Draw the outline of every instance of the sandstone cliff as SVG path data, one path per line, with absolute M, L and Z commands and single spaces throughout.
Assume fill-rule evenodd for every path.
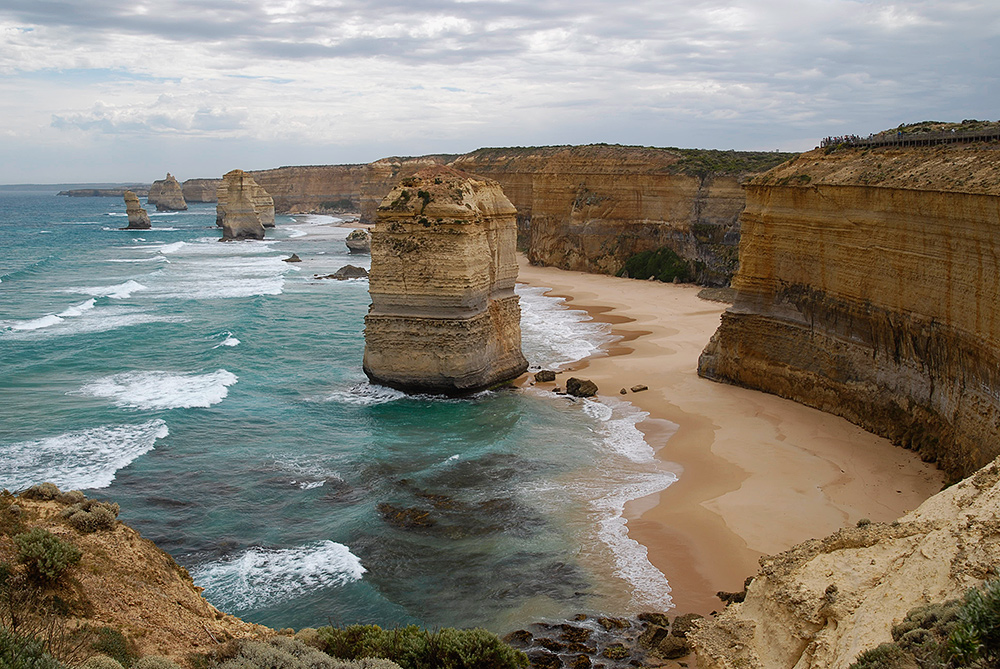
M 32 615 L 46 615 L 47 631 L 58 635 L 63 626 L 72 629 L 78 626 L 109 627 L 120 632 L 137 645 L 140 655 L 163 655 L 184 664 L 188 653 L 208 651 L 221 642 L 234 638 L 265 638 L 274 634 L 272 630 L 242 621 L 218 610 L 205 600 L 187 572 L 166 553 L 125 524 L 111 519 L 110 528 L 84 532 L 67 521 L 64 511 L 84 497 L 79 493 L 61 494 L 51 483 L 38 487 L 55 493 L 28 499 L 28 492 L 18 498 L 3 492 L 0 496 L 0 562 L 16 565 L 14 534 L 36 528 L 43 528 L 79 549 L 83 555 L 80 562 L 69 570 L 63 585 L 52 590 L 35 593 L 26 587 L 14 604 L 33 609 L 20 611 L 22 625 L 31 630 Z M 60 602 L 56 614 L 47 613 L 37 604 L 52 596 Z M 32 596 L 39 597 L 34 606 Z
M 150 187 L 147 199 L 148 204 L 155 205 L 158 211 L 182 211 L 188 208 L 180 185 L 175 178 L 168 172 L 164 180 L 154 181 Z
M 227 209 L 230 189 L 234 180 L 240 180 L 241 188 L 246 190 L 254 210 L 258 217 L 262 226 L 266 228 L 275 228 L 275 208 L 272 196 L 247 173 L 241 170 L 234 170 L 224 175 L 223 179 L 219 180 L 216 193 L 217 209 L 217 216 L 216 223 L 219 227 L 223 225 L 224 214 Z
M 182 187 L 182 192 L 184 197 L 187 202 L 199 202 L 204 203 L 217 202 L 217 190 L 222 180 L 210 178 L 200 178 L 198 179 L 189 179 L 183 182 Z
M 265 230 L 261 220 L 261 215 L 256 206 L 259 187 L 249 175 L 241 170 L 234 170 L 226 174 L 223 182 L 224 192 L 220 192 L 219 209 L 223 231 L 222 241 L 253 239 L 259 240 L 264 239 Z
M 381 203 L 371 242 L 372 264 L 370 286 L 372 305 L 366 318 L 364 370 L 372 381 L 407 391 L 461 394 L 476 391 L 514 378 L 526 370 L 527 363 L 521 351 L 519 298 L 512 292 L 518 271 L 515 256 L 515 210 L 496 182 L 481 179 L 444 167 L 431 167 L 403 180 Z
M 151 229 L 151 223 L 146 210 L 142 208 L 138 197 L 133 191 L 125 191 L 123 195 L 125 204 L 128 223 L 126 229 Z
M 324 165 L 311 166 L 284 167 L 248 172 L 271 196 L 277 213 L 293 213 L 357 211 L 366 165 Z
M 410 177 L 420 170 L 449 162 L 455 156 L 447 155 L 430 155 L 418 157 L 388 157 L 375 161 L 364 166 L 363 177 L 360 186 L 359 202 L 360 220 L 364 223 L 374 223 L 377 218 L 377 210 L 382 201 L 391 190 L 397 186 L 402 179 Z
M 518 209 L 520 245 L 532 263 L 596 273 L 617 273 L 632 254 L 667 246 L 690 263 L 699 282 L 712 285 L 727 285 L 736 267 L 739 232 L 738 218 L 745 200 L 740 184 L 750 175 L 790 158 L 790 154 L 672 149 L 600 145 L 518 149 L 482 149 L 454 160 L 453 166 L 498 180 Z
M 988 578 L 996 578 L 1000 557 L 1000 459 L 964 481 L 932 497 L 914 511 L 891 524 L 873 523 L 840 531 L 824 539 L 807 541 L 780 555 L 762 558 L 760 571 L 749 586 L 744 603 L 731 605 L 715 620 L 703 622 L 692 637 L 701 669 L 847 669 L 861 652 L 891 640 L 891 628 L 917 606 L 959 597 Z
M 702 356 L 698 371 L 704 376 L 771 392 L 842 416 L 897 443 L 919 451 L 954 477 L 964 476 L 1000 455 L 1000 312 L 1000 244 L 995 233 L 1000 222 L 1000 153 L 993 144 L 899 149 L 814 151 L 753 180 L 747 187 L 747 206 L 742 218 L 741 267 L 733 283 L 738 297 Z

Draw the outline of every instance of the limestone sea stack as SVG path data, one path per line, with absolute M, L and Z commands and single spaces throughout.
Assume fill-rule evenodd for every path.
M 256 184 L 250 176 L 241 170 L 233 170 L 225 175 L 224 183 L 226 187 L 225 198 L 225 203 L 222 207 L 222 220 L 223 236 L 221 241 L 245 240 L 249 239 L 260 240 L 264 239 L 265 232 L 261 217 L 254 204 L 253 196 L 255 191 Z
M 455 395 L 467 394 L 511 380 L 525 371 L 528 365 L 521 351 L 519 298 L 513 292 L 518 269 L 515 257 L 516 211 L 497 183 L 442 166 L 426 168 L 403 180 L 381 202 L 372 234 L 370 286 L 372 304 L 366 318 L 364 370 L 371 381 L 405 391 Z
M 273 199 L 264 188 L 259 185 L 249 173 L 236 169 L 226 174 L 217 189 L 217 225 L 223 226 L 223 213 L 227 205 L 230 179 L 241 179 L 245 185 L 244 187 L 249 189 L 249 196 L 255 211 L 259 217 L 264 228 L 275 228 L 275 208 Z
M 128 221 L 127 227 L 121 229 L 151 229 L 151 224 L 150 219 L 145 209 L 142 208 L 138 197 L 133 191 L 127 190 L 124 193 L 124 199 Z
M 182 211 L 188 208 L 180 185 L 176 179 L 168 172 L 165 179 L 156 181 L 151 185 L 147 199 L 148 204 L 155 205 L 158 211 Z
M 370 254 L 371 248 L 371 237 L 368 231 L 364 229 L 355 229 L 350 233 L 346 239 L 346 244 L 351 254 Z

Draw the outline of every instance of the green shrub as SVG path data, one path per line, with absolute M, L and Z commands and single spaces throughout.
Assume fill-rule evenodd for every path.
M 4 627 L 0 627 L 0 669 L 66 669 L 62 664 L 50 656 L 45 650 L 44 644 L 40 641 L 15 635 Z
M 120 509 L 118 504 L 103 502 L 95 500 L 85 500 L 68 507 L 61 512 L 61 516 L 66 519 L 71 526 L 83 533 L 91 533 L 96 531 L 113 529 Z
M 984 584 L 982 588 L 969 590 L 958 614 L 958 622 L 951 634 L 948 643 L 948 648 L 954 658 L 967 666 L 978 660 L 986 661 L 988 666 L 996 666 L 1000 658 L 1000 579 L 995 579 Z
M 448 628 L 435 632 L 424 631 L 414 625 L 388 630 L 372 625 L 355 625 L 344 628 L 323 627 L 318 630 L 319 639 L 324 643 L 326 652 L 335 657 L 350 659 L 370 657 L 382 657 L 390 659 L 404 669 L 508 669 L 526 667 L 528 663 L 525 654 L 506 645 L 495 635 L 483 629 L 461 629 Z
M 131 669 L 181 669 L 177 663 L 167 657 L 151 655 L 142 658 L 134 662 Z
M 661 248 L 636 254 L 627 259 L 623 267 L 617 275 L 640 279 L 654 278 L 663 282 L 672 282 L 676 277 L 681 281 L 688 281 L 692 278 L 690 264 L 669 247 L 661 247 Z
M 49 482 L 45 482 L 34 486 L 32 486 L 20 493 L 20 496 L 32 500 L 47 501 L 55 499 L 61 494 L 57 486 Z
M 54 582 L 69 568 L 80 561 L 82 554 L 77 547 L 60 539 L 46 530 L 37 527 L 25 533 L 15 535 L 14 540 L 18 553 L 18 560 L 25 564 L 29 576 L 38 582 Z
M 343 660 L 334 658 L 296 639 L 278 636 L 271 639 L 267 642 L 248 640 L 233 641 L 206 657 L 200 665 L 212 669 L 399 669 L 399 665 L 384 659 Z
M 134 663 L 138 656 L 137 648 L 134 643 L 129 640 L 119 631 L 109 627 L 103 627 L 97 630 L 97 638 L 91 645 L 92 650 L 107 656 L 118 662 L 123 667 L 127 669 Z
M 123 669 L 122 665 L 117 660 L 102 654 L 89 657 L 83 664 L 81 664 L 79 669 Z
M 883 643 L 877 647 L 863 652 L 857 658 L 850 669 L 908 669 L 915 666 L 911 656 L 894 643 Z

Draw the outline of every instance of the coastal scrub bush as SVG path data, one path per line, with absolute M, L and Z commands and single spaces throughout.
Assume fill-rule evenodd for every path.
M 986 583 L 981 589 L 972 589 L 967 592 L 964 602 L 958 614 L 958 621 L 949 638 L 948 648 L 952 656 L 966 664 L 958 666 L 971 666 L 973 662 L 984 661 L 987 666 L 996 666 L 1000 659 L 1000 578 Z
M 80 561 L 83 553 L 75 546 L 60 539 L 46 530 L 37 527 L 27 532 L 15 535 L 14 542 L 17 548 L 18 560 L 25 565 L 28 575 L 34 580 L 41 583 L 54 582 L 68 569 Z
M 61 516 L 66 519 L 71 526 L 83 533 L 90 533 L 102 530 L 113 529 L 120 509 L 118 504 L 86 499 L 68 507 L 61 512 Z
M 687 261 L 683 259 L 672 249 L 668 247 L 662 247 L 654 250 L 640 252 L 627 259 L 622 269 L 618 272 L 617 276 L 625 276 L 637 279 L 647 279 L 654 278 L 663 282 L 672 282 L 676 278 L 682 281 L 689 281 L 691 277 L 691 269 Z
M 883 643 L 877 647 L 863 652 L 857 658 L 855 662 L 851 665 L 851 669 L 906 669 L 915 667 L 912 656 L 904 651 L 896 643 Z
M 388 660 L 380 658 L 367 658 L 359 660 L 345 660 L 334 658 L 296 639 L 278 636 L 267 641 L 245 640 L 233 640 L 195 664 L 206 669 L 399 669 L 398 665 Z M 132 669 L 140 669 L 137 662 Z
M 151 655 L 142 658 L 134 662 L 131 669 L 181 669 L 179 665 L 169 658 L 162 656 Z
M 80 665 L 80 669 L 122 669 L 122 665 L 114 659 L 102 654 L 89 657 L 84 663 Z
M 46 652 L 44 643 L 35 639 L 16 635 L 5 628 L 0 626 L 0 669 L 66 669 L 63 665 Z
M 120 631 L 109 627 L 101 627 L 96 632 L 97 637 L 91 644 L 92 650 L 109 657 L 116 661 L 126 669 L 132 666 L 139 655 L 135 643 L 126 638 Z
M 483 629 L 464 629 L 446 628 L 436 632 L 423 630 L 414 625 L 387 630 L 373 625 L 353 625 L 345 628 L 323 627 L 318 630 L 319 639 L 325 644 L 324 650 L 332 656 L 348 659 L 368 657 L 383 657 L 392 660 L 404 669 L 511 669 L 527 667 L 527 655 L 505 644 L 495 635 Z

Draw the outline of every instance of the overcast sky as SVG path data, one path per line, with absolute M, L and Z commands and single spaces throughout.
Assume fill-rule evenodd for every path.
M 746 0 L 735 2 L 684 0 L 333 0 L 237 1 L 221 0 L 0 0 L 0 183 L 153 180 L 169 170 L 179 178 L 218 176 L 232 168 L 257 169 L 283 165 L 367 162 L 383 156 L 465 152 L 483 146 L 608 143 L 729 149 L 806 150 L 829 134 L 863 134 L 918 120 L 1000 119 L 1000 1 Z

